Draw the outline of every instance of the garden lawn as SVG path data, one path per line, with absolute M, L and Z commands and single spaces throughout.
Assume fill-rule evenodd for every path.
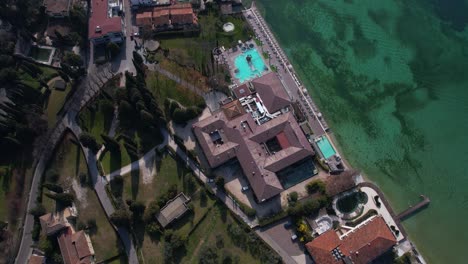
M 125 148 L 123 144 L 125 142 L 122 140 L 119 141 L 120 145 L 120 153 L 114 153 L 107 151 L 101 155 L 100 161 L 105 175 L 106 175 L 123 167 L 131 163 L 132 161 Z
M 115 231 L 108 220 L 95 192 L 89 189 L 86 193 L 86 204 L 77 202 L 78 214 L 78 221 L 85 223 L 90 219 L 95 219 L 97 226 L 96 232 L 90 232 L 90 235 L 96 256 L 97 262 L 105 260 L 119 255 L 118 248 L 122 248 L 121 243 Z
M 204 65 L 211 64 L 211 52 L 216 46 L 216 44 L 228 48 L 236 44 L 238 40 L 245 41 L 249 39 L 253 34 L 253 33 L 248 24 L 243 18 L 231 16 L 222 17 L 218 13 L 217 6 L 213 9 L 209 10 L 207 14 L 199 14 L 198 21 L 201 31 L 199 36 L 191 38 L 174 38 L 166 40 L 161 40 L 161 48 L 169 50 L 170 57 L 172 52 L 177 54 L 177 62 L 187 66 L 192 67 L 201 72 Z M 228 22 L 234 23 L 235 31 L 227 33 L 223 31 L 222 26 Z
M 257 259 L 248 252 L 243 250 L 234 244 L 227 230 L 229 224 L 237 225 L 236 221 L 231 216 L 228 209 L 221 204 L 216 204 L 210 211 L 189 237 L 186 248 L 187 250 L 185 255 L 181 256 L 180 263 L 198 263 L 200 254 L 201 254 L 203 249 L 208 248 L 214 248 L 218 254 L 219 258 L 220 261 L 224 252 L 229 252 L 231 256 L 239 258 L 239 263 L 260 263 Z M 217 235 L 221 237 L 223 242 L 223 247 L 216 247 L 216 237 Z
M 49 128 L 52 128 L 55 124 L 57 120 L 57 115 L 63 106 L 64 102 L 65 104 L 67 94 L 70 92 L 71 88 L 69 84 L 67 84 L 66 89 L 67 90 L 63 91 L 52 89 L 52 90 L 47 100 L 45 108 L 45 112 L 47 116 L 47 120 L 49 125 Z M 53 86 L 53 82 L 51 85 Z
M 155 159 L 153 166 L 157 169 L 151 183 L 144 184 L 140 171 L 134 171 L 123 176 L 124 180 L 124 199 L 130 199 L 148 202 L 154 200 L 159 196 L 167 191 L 171 185 L 176 184 L 179 191 L 183 191 L 190 196 L 188 185 L 187 187 L 187 177 L 194 177 L 185 166 L 185 165 L 172 157 L 171 155 L 165 153 Z M 198 189 L 201 185 L 193 178 L 195 185 L 194 190 Z
M 182 86 L 170 79 L 163 75 L 156 72 L 150 72 L 146 79 L 147 87 L 152 93 L 155 97 L 159 105 L 164 109 L 164 99 L 169 98 L 174 99 L 186 107 L 204 105 L 204 99 L 200 96 L 189 89 Z
M 33 77 L 28 73 L 21 69 L 19 71 L 19 76 L 20 82 L 35 89 L 39 89 L 41 85 L 37 79 Z M 43 72 L 40 76 L 37 77 L 41 78 L 46 83 L 53 78 L 57 76 L 58 76 L 58 72 L 54 69 L 48 67 L 42 66 L 40 66 L 36 64 Z
M 100 111 L 101 107 L 100 106 L 100 102 L 105 99 L 100 98 L 99 100 L 95 100 L 92 105 L 88 106 L 82 110 L 79 114 L 78 118 L 80 126 L 83 130 L 93 135 L 93 136 L 99 143 L 103 143 L 101 136 L 102 133 L 107 135 L 110 128 L 112 122 L 113 116 L 112 114 L 106 114 L 102 111 Z

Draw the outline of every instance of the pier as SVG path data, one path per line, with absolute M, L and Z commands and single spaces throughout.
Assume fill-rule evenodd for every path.
M 404 220 L 405 219 L 415 213 L 427 207 L 430 203 L 430 199 L 427 197 L 423 195 L 419 195 L 422 199 L 420 202 L 415 205 L 412 205 L 407 209 L 396 216 L 396 218 L 400 221 Z

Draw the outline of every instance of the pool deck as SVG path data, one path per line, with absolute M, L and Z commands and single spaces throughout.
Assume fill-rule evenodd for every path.
M 249 80 L 247 80 L 241 83 L 240 80 L 235 77 L 236 75 L 235 71 L 236 69 L 235 63 L 235 59 L 244 52 L 239 47 L 239 45 L 236 45 L 236 49 L 232 48 L 225 49 L 220 55 L 215 56 L 215 58 L 218 63 L 227 65 L 230 74 L 235 87 L 245 83 Z M 269 66 L 263 57 L 262 52 L 262 48 L 256 45 L 255 41 L 251 40 L 252 41 L 247 41 L 242 44 L 247 45 L 253 44 L 254 45 L 253 49 L 256 49 L 258 52 L 265 65 L 268 69 L 267 71 L 263 71 L 259 77 L 272 71 Z
M 327 133 L 328 129 L 328 125 L 320 113 L 318 109 L 305 88 L 298 79 L 293 67 L 280 47 L 274 36 L 271 32 L 266 23 L 253 3 L 251 8 L 247 10 L 244 10 L 243 14 L 253 29 L 257 37 L 262 43 L 260 50 L 269 54 L 270 57 L 268 66 L 275 65 L 277 69 L 277 74 L 285 87 L 291 99 L 298 102 L 300 107 L 306 116 L 314 134 L 314 137 L 320 136 Z

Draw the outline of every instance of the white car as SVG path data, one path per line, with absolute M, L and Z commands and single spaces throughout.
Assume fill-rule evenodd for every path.
M 294 241 L 297 239 L 297 236 L 298 235 L 294 234 L 291 236 L 291 240 Z
M 248 189 L 249 191 L 249 187 L 247 186 L 243 186 L 242 189 L 243 192 L 247 191 Z

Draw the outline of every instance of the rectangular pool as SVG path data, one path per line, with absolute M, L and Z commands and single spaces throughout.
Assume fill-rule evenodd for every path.
M 336 154 L 336 152 L 326 136 L 322 136 L 316 140 L 316 142 L 319 148 L 325 159 L 327 159 L 331 157 Z
M 247 50 L 241 54 L 236 57 L 234 61 L 235 67 L 235 77 L 240 81 L 238 82 L 243 83 L 248 80 L 261 76 L 264 71 L 268 70 L 261 56 L 255 48 Z M 247 61 L 247 57 L 250 57 L 250 62 Z

